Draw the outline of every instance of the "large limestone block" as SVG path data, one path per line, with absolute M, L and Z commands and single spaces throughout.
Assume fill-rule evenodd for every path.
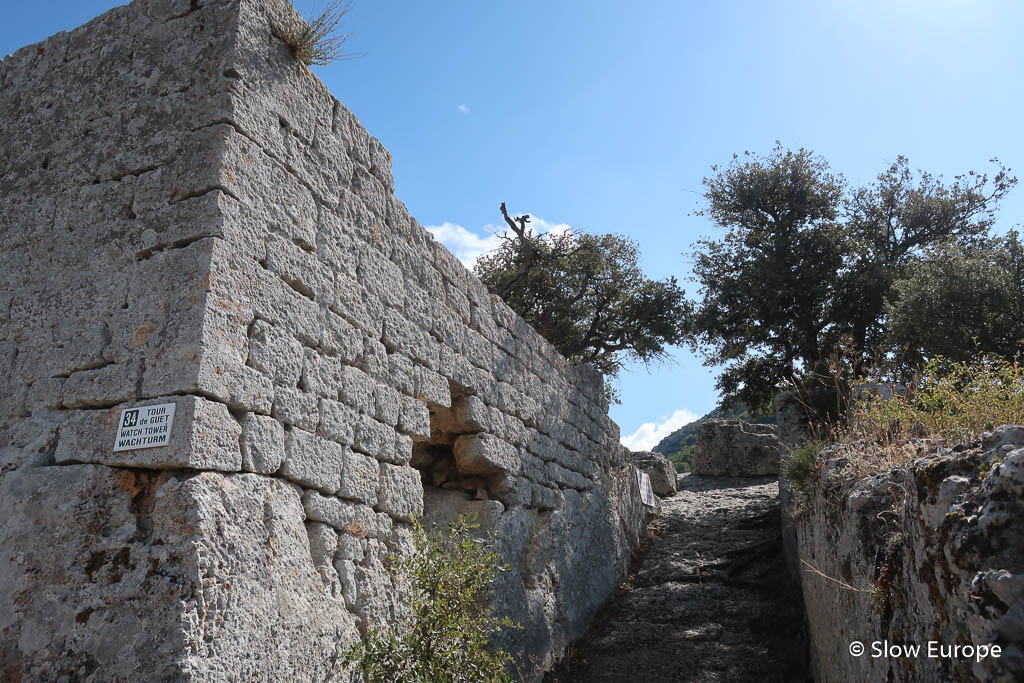
M 345 610 L 338 584 L 324 579 L 314 566 L 298 488 L 276 479 L 249 474 L 227 475 L 209 472 L 186 476 L 86 465 L 25 467 L 5 473 L 0 481 L 0 501 L 5 511 L 0 526 L 0 668 L 5 680 L 78 680 L 86 672 L 96 680 L 322 680 L 342 675 L 334 653 L 359 637 L 352 618 Z
M 55 455 L 57 464 L 88 463 L 156 469 L 183 469 L 237 471 L 243 466 L 239 440 L 242 430 L 225 405 L 194 396 L 182 396 L 150 400 L 101 410 L 72 412 L 61 428 Z M 121 409 L 160 404 L 171 403 L 176 405 L 169 445 L 134 450 L 113 451 Z
M 464 474 L 492 475 L 506 473 L 518 473 L 522 465 L 515 447 L 490 434 L 480 433 L 458 437 L 454 443 L 454 454 L 458 470 Z
M 737 419 L 710 420 L 702 424 L 698 431 L 694 457 L 693 474 L 708 476 L 766 476 L 778 474 L 782 448 L 773 425 L 750 424 Z
M 303 347 L 299 342 L 278 330 L 265 321 L 257 319 L 251 326 L 248 363 L 271 379 L 277 384 L 288 387 L 295 387 L 302 373 L 304 360 Z
M 418 471 L 410 467 L 402 467 L 381 463 L 380 469 L 378 509 L 395 519 L 409 522 L 423 514 L 423 489 Z
M 270 417 L 249 413 L 242 420 L 243 437 L 240 443 L 244 470 L 262 474 L 273 474 L 278 471 L 285 457 L 285 435 L 283 427 L 278 421 Z
M 112 364 L 99 368 L 79 371 L 71 374 L 63 384 L 62 389 L 63 406 L 70 408 L 84 408 L 96 406 L 108 406 L 111 402 L 126 401 L 136 397 L 135 389 L 138 382 L 139 370 L 135 362 L 124 364 Z
M 341 445 L 300 429 L 291 429 L 285 436 L 285 459 L 281 467 L 281 475 L 304 486 L 332 494 L 338 492 L 346 459 L 347 448 Z
M 654 493 L 662 497 L 672 496 L 677 492 L 678 476 L 674 466 L 663 454 L 652 452 L 632 452 L 631 456 L 634 466 L 649 475 Z
M 376 504 L 378 491 L 380 483 L 380 470 L 381 466 L 375 459 L 346 449 L 338 497 L 352 499 L 371 506 Z
M 306 531 L 300 488 L 279 479 L 252 474 L 227 475 L 203 473 L 182 481 L 179 491 L 168 500 L 168 513 L 192 521 L 196 546 L 190 563 L 198 577 L 196 590 L 185 603 L 182 618 L 191 648 L 187 661 L 194 680 L 345 680 L 337 655 L 358 638 L 353 617 L 346 611 L 339 583 L 330 572 L 320 572 Z
M 4 474 L 0 482 L 0 504 L 5 512 L 0 519 L 0 677 L 4 680 L 77 680 L 82 670 L 96 674 L 95 680 L 184 680 L 181 655 L 187 643 L 179 615 L 184 600 L 195 600 L 198 581 L 191 542 L 181 535 L 186 522 L 173 531 L 163 507 L 156 511 L 155 493 L 169 476 L 85 464 L 56 467 L 26 467 Z
M 506 508 L 501 502 L 492 500 L 484 501 L 472 499 L 469 495 L 461 491 L 432 488 L 424 488 L 423 522 L 426 528 L 446 529 L 448 523 L 462 516 L 466 516 L 479 526 L 473 530 L 476 535 L 483 537 L 497 531 L 500 519 Z

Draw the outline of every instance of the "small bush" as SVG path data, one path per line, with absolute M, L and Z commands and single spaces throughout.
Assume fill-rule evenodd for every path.
M 334 35 L 340 22 L 350 8 L 349 3 L 336 0 L 328 0 L 327 5 L 321 13 L 308 22 L 297 14 L 291 18 L 283 21 L 273 27 L 273 34 L 289 46 L 295 58 L 307 66 L 318 65 L 328 65 L 347 56 L 340 47 L 351 37 L 351 33 Z
M 1018 363 L 995 357 L 983 356 L 971 362 L 951 362 L 938 357 L 926 365 L 919 380 L 905 396 L 897 395 L 887 400 L 870 400 L 859 402 L 854 408 L 846 440 L 862 440 L 885 446 L 918 438 L 942 438 L 949 445 L 969 442 L 981 432 L 1002 424 L 1024 424 L 1024 371 Z
M 795 448 L 784 458 L 782 463 L 784 476 L 794 491 L 805 497 L 809 495 L 813 484 L 813 477 L 817 470 L 817 458 L 826 445 L 824 441 L 809 441 L 801 444 Z
M 350 649 L 344 657 L 371 683 L 476 682 L 509 681 L 506 669 L 513 659 L 501 650 L 490 651 L 487 646 L 491 635 L 504 628 L 520 628 L 508 618 L 496 618 L 490 612 L 486 599 L 493 593 L 493 583 L 499 572 L 509 569 L 497 554 L 486 550 L 487 539 L 474 538 L 469 531 L 478 526 L 471 518 L 461 516 L 444 531 L 428 532 L 417 522 L 414 529 L 413 552 L 394 561 L 394 568 L 409 581 L 412 589 L 411 614 L 407 622 L 393 627 L 370 630 L 364 641 Z

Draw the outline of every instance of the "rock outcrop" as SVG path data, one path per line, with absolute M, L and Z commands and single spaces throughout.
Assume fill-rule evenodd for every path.
M 776 433 L 776 425 L 764 424 L 752 424 L 736 419 L 710 420 L 700 426 L 695 447 L 693 473 L 706 476 L 761 476 L 778 474 L 782 448 Z
M 795 528 L 803 569 L 801 579 L 809 629 L 815 681 L 875 680 L 922 681 L 952 680 L 1015 681 L 1024 669 L 1024 526 L 1024 427 L 1001 427 L 970 447 L 949 450 L 929 441 L 917 444 L 921 458 L 873 476 L 860 478 L 855 457 L 828 450 L 810 498 L 787 511 Z
M 571 366 L 414 220 L 394 194 L 390 154 L 275 36 L 274 26 L 294 16 L 290 4 L 273 0 L 139 0 L 0 60 L 0 106 L 6 125 L 0 145 L 0 366 L 5 378 L 0 405 L 0 678 L 19 680 L 325 680 L 341 676 L 341 653 L 371 626 L 400 618 L 406 601 L 387 558 L 408 549 L 414 517 L 436 519 L 479 506 L 513 571 L 503 573 L 495 604 L 525 628 L 507 633 L 501 645 L 547 665 L 620 583 L 647 521 L 633 469 L 608 410 L 598 373 Z M 174 406 L 167 444 L 135 449 L 115 448 L 115 434 L 133 419 L 122 411 L 152 405 Z
M 678 475 L 673 464 L 664 455 L 655 452 L 635 451 L 631 453 L 631 460 L 634 466 L 646 473 L 650 477 L 652 488 L 655 494 L 661 497 L 673 496 L 677 490 L 677 483 Z

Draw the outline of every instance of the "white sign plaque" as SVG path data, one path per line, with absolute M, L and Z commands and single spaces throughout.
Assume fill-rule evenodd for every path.
M 164 446 L 169 445 L 176 404 L 170 403 L 134 408 L 127 408 L 122 411 L 113 450 L 114 452 Z
M 637 478 L 638 486 L 642 502 L 646 505 L 652 507 L 656 507 L 656 502 L 649 475 L 643 471 L 637 470 Z

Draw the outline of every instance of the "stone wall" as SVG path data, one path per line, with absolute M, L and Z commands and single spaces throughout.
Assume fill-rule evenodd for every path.
M 715 419 L 702 422 L 698 429 L 694 451 L 693 474 L 705 476 L 769 476 L 778 474 L 781 448 L 775 425 L 750 423 L 737 419 Z
M 796 532 L 803 594 L 811 645 L 811 661 L 816 681 L 1006 681 L 1019 680 L 1024 663 L 1024 529 L 1020 523 L 1024 508 L 1024 427 L 1003 427 L 970 448 L 944 449 L 933 443 L 917 443 L 920 458 L 885 473 L 859 478 L 857 460 L 835 451 L 827 451 L 811 498 L 786 511 Z M 940 647 L 1000 646 L 1000 657 L 968 656 L 963 650 L 946 657 Z M 850 653 L 854 640 L 865 648 L 859 657 Z M 891 648 L 919 645 L 916 653 Z M 928 656 L 929 642 L 938 656 Z
M 0 402 L 0 679 L 324 680 L 341 675 L 340 653 L 372 624 L 395 620 L 405 607 L 386 558 L 408 547 L 413 517 L 439 520 L 462 511 L 477 511 L 515 571 L 503 573 L 496 606 L 526 626 L 499 644 L 550 663 L 620 582 L 647 517 L 596 372 L 572 367 L 417 224 L 394 196 L 389 154 L 285 47 L 270 30 L 292 9 L 274 0 L 137 0 L 72 31 L 25 48 L 0 62 L 0 112 L 9 126 L 0 145 L 0 255 L 0 361 L 9 378 Z M 122 408 L 165 403 L 177 406 L 170 445 L 115 453 L 111 448 Z

